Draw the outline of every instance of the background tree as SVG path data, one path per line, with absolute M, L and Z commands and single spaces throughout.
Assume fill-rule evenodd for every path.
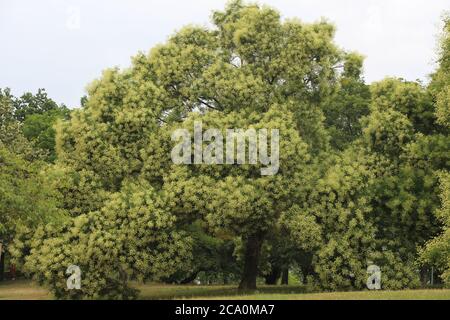
M 421 251 L 421 260 L 425 266 L 432 266 L 436 268 L 445 284 L 450 286 L 450 258 L 449 213 L 449 203 L 450 199 L 449 186 L 450 181 L 449 176 L 449 164 L 448 157 L 450 146 L 450 139 L 448 135 L 448 130 L 450 126 L 450 116 L 449 112 L 450 106 L 449 94 L 450 82 L 450 19 L 447 15 L 444 19 L 444 27 L 440 44 L 439 61 L 439 66 L 436 72 L 432 75 L 429 90 L 434 99 L 437 121 L 443 127 L 441 131 L 445 134 L 437 135 L 426 140 L 413 151 L 416 151 L 425 144 L 428 147 L 422 152 L 429 155 L 431 159 L 440 160 L 438 163 L 441 170 L 439 174 L 441 191 L 440 196 L 441 206 L 436 209 L 436 217 L 442 224 L 442 230 L 436 237 L 428 242 Z M 424 162 L 428 157 L 423 156 L 420 160 Z
M 19 154 L 29 160 L 35 159 L 38 155 L 33 150 L 32 146 L 23 135 L 21 131 L 21 124 L 14 118 L 14 108 L 13 104 L 15 99 L 8 88 L 4 89 L 0 89 L 0 146 L 7 148 L 11 152 L 15 154 Z
M 23 125 L 16 119 L 14 105 L 16 98 L 11 94 L 9 89 L 0 90 L 0 239 L 4 250 L 14 240 L 19 230 L 24 227 L 34 227 L 41 223 L 55 222 L 64 218 L 65 214 L 61 209 L 57 191 L 47 184 L 46 176 L 41 172 L 46 165 L 43 161 L 45 153 L 25 138 L 22 131 Z M 6 249 L 0 260 L 0 279 L 3 275 Z
M 333 147 L 342 150 L 351 142 L 361 136 L 362 132 L 360 121 L 363 117 L 369 114 L 370 94 L 369 86 L 365 84 L 362 75 L 363 57 L 355 53 L 349 53 L 345 57 L 343 73 L 339 81 L 339 85 L 335 92 L 324 105 L 324 111 L 326 118 L 326 124 L 329 131 L 330 131 L 331 143 Z
M 46 89 L 38 89 L 38 91 L 35 95 L 30 92 L 26 92 L 19 98 L 14 99 L 13 103 L 14 107 L 14 116 L 16 120 L 20 122 L 24 122 L 27 116 L 37 114 L 43 114 L 49 111 L 56 110 L 60 108 L 53 100 L 49 98 L 45 90 Z
M 26 117 L 22 127 L 22 131 L 25 137 L 34 144 L 35 148 L 43 150 L 46 152 L 45 160 L 49 162 L 53 162 L 57 159 L 55 141 L 56 133 L 55 126 L 58 120 L 68 119 L 70 114 L 69 109 L 63 106 L 60 108 L 48 111 L 41 114 L 31 114 Z
M 366 276 L 365 270 L 369 264 L 374 263 L 381 266 L 383 274 L 383 287 L 395 289 L 418 286 L 420 274 L 416 265 L 418 255 L 417 247 L 422 245 L 438 231 L 438 223 L 433 214 L 439 202 L 438 195 L 437 172 L 448 167 L 449 141 L 434 117 L 432 100 L 426 89 L 419 84 L 395 79 L 386 79 L 371 86 L 371 97 L 370 114 L 361 120 L 362 134 L 341 153 L 336 155 L 334 162 L 324 164 L 325 169 L 323 176 L 313 188 L 303 210 L 311 210 L 322 226 L 324 242 L 314 254 L 313 262 L 317 284 L 328 289 L 364 288 Z
M 59 106 L 52 100 L 47 95 L 44 89 L 39 89 L 37 94 L 34 95 L 28 91 L 19 98 L 13 96 L 8 88 L 0 90 L 3 119 L 2 140 L 11 148 L 17 148 L 16 152 L 25 152 L 25 150 L 20 151 L 17 147 L 23 149 L 26 144 L 28 151 L 28 158 L 38 156 L 45 161 L 52 162 L 56 159 L 55 142 L 55 136 L 56 132 L 54 126 L 59 119 L 68 119 L 70 115 L 70 110 L 64 105 Z M 25 137 L 29 143 L 24 142 Z
M 37 162 L 30 162 L 15 154 L 3 146 L 0 146 L 0 240 L 5 248 L 8 245 L 15 239 L 16 235 L 22 228 L 27 227 L 32 228 L 43 223 L 56 223 L 64 219 L 65 215 L 64 211 L 59 207 L 59 199 L 54 189 L 46 183 L 46 178 L 41 172 L 42 164 Z M 2 254 L 2 268 L 6 257 Z M 0 271 L 0 277 L 3 278 L 3 268 Z
M 441 174 L 441 185 L 442 191 L 441 195 L 442 207 L 436 212 L 437 218 L 441 220 L 444 226 L 443 231 L 440 235 L 428 242 L 421 251 L 421 260 L 426 265 L 435 267 L 445 284 L 448 286 L 450 285 L 450 231 L 449 227 L 450 225 L 450 212 L 449 207 L 450 191 L 450 183 L 449 172 Z

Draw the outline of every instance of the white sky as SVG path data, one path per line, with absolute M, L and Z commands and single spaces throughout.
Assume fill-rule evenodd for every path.
M 71 107 L 77 106 L 87 84 L 99 76 L 103 69 L 114 66 L 129 66 L 130 58 L 139 51 L 147 51 L 156 44 L 162 42 L 176 30 L 189 23 L 207 25 L 212 9 L 223 9 L 226 0 L 33 0 L 0 0 L 0 87 L 10 87 L 16 96 L 26 91 L 34 91 L 44 87 L 52 98 Z M 398 76 L 410 80 L 420 79 L 425 80 L 432 71 L 443 12 L 450 9 L 450 0 L 261 0 L 257 3 L 268 4 L 278 9 L 284 17 L 297 17 L 306 22 L 313 22 L 324 16 L 337 25 L 336 43 L 347 50 L 356 50 L 366 56 L 365 75 L 368 82 L 379 80 L 387 76 Z

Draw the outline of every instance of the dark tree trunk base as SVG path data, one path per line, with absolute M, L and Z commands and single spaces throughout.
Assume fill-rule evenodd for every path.
M 263 237 L 260 235 L 253 235 L 247 238 L 245 252 L 244 269 L 241 281 L 239 287 L 239 291 L 249 291 L 256 290 L 256 283 L 258 272 L 258 266 L 261 249 L 263 241 Z
M 199 272 L 194 272 L 192 275 L 184 279 L 179 283 L 181 284 L 188 284 L 193 282 L 197 277 Z
M 0 281 L 4 281 L 5 262 L 5 253 L 0 253 L 1 254 L 0 259 Z
M 272 270 L 270 274 L 266 276 L 266 285 L 276 285 L 281 275 L 281 268 L 275 266 L 271 268 L 273 269 Z
M 290 269 L 287 268 L 283 269 L 282 275 L 282 279 L 281 284 L 284 285 L 288 285 L 289 281 L 289 270 Z

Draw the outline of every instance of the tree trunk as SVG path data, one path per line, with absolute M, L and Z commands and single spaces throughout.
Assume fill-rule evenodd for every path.
M 426 287 L 428 285 L 429 275 L 427 267 L 422 267 L 420 271 L 420 278 L 422 287 Z
M 181 281 L 180 280 L 180 284 L 188 284 L 193 282 L 197 277 L 199 273 L 199 271 L 197 271 L 193 273 L 189 276 Z
M 289 279 L 289 268 L 284 268 L 282 274 L 282 279 L 281 284 L 284 285 L 288 285 Z
M 224 285 L 228 285 L 229 281 L 228 280 L 228 275 L 229 274 L 225 273 L 223 275 L 223 283 Z
M 5 253 L 3 252 L 1 252 L 0 257 L 0 281 L 4 281 L 4 277 L 5 263 Z
M 239 286 L 239 290 L 256 290 L 256 283 L 258 272 L 258 266 L 263 239 L 262 235 L 253 235 L 248 238 L 246 243 L 245 252 L 244 265 L 244 269 L 241 281 Z
M 266 276 L 266 284 L 269 285 L 276 285 L 281 275 L 281 268 L 277 266 L 273 266 L 270 274 Z

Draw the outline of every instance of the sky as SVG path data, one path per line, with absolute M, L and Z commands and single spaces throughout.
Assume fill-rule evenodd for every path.
M 146 52 L 155 45 L 163 42 L 172 34 L 187 24 L 209 25 L 212 10 L 224 9 L 225 0 L 41 0 L 0 0 L 0 88 L 9 87 L 16 96 L 28 91 L 36 92 L 38 88 L 45 88 L 50 97 L 59 103 L 63 103 L 71 107 L 77 107 L 87 85 L 100 76 L 103 69 L 115 66 L 126 67 L 130 65 L 130 57 L 141 51 Z M 435 67 L 437 43 L 443 12 L 450 10 L 450 0 L 261 0 L 256 2 L 269 5 L 279 10 L 283 18 L 297 17 L 304 22 L 313 22 L 325 17 L 337 27 L 335 40 L 338 46 L 347 50 L 356 51 L 366 56 L 364 68 L 365 79 L 369 83 L 380 80 L 387 76 L 401 77 L 405 79 L 426 81 Z

